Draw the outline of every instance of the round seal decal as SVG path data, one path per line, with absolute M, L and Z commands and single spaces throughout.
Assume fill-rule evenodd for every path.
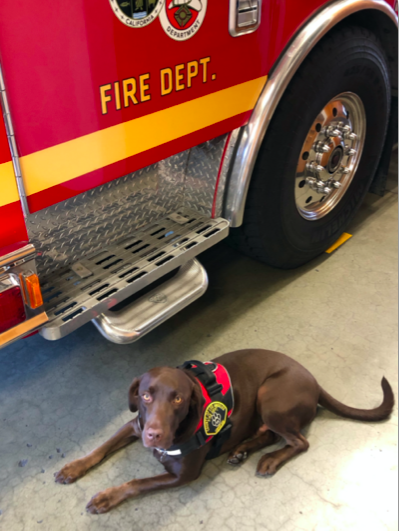
M 179 41 L 187 40 L 192 37 L 198 32 L 204 20 L 207 8 L 207 4 L 208 0 L 166 0 L 165 7 L 161 12 L 160 19 L 162 26 L 166 33 L 173 39 Z
M 163 6 L 165 0 L 110 0 L 111 7 L 119 20 L 129 27 L 138 28 L 146 26 L 155 20 L 159 14 Z

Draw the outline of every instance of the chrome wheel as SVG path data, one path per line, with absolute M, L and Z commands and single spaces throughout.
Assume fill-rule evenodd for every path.
M 362 155 L 366 133 L 366 115 L 362 101 L 355 93 L 345 92 L 340 94 L 330 101 L 319 114 L 313 123 L 307 135 L 298 161 L 295 179 L 295 199 L 297 208 L 301 216 L 306 219 L 312 221 L 320 219 L 332 211 L 345 194 L 357 170 L 360 159 Z

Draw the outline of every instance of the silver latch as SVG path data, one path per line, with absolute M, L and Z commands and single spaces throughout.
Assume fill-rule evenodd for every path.
M 230 0 L 229 31 L 232 36 L 237 36 L 251 33 L 257 30 L 260 24 L 261 14 L 261 4 L 262 0 Z

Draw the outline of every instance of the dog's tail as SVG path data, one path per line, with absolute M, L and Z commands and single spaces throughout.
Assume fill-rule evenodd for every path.
M 324 390 L 325 389 L 320 388 L 320 395 L 318 403 L 326 409 L 336 414 L 349 419 L 364 421 L 379 421 L 387 419 L 390 415 L 393 409 L 395 401 L 394 395 L 391 386 L 384 376 L 381 383 L 384 396 L 382 404 L 377 408 L 370 410 L 357 409 L 347 406 L 335 399 Z

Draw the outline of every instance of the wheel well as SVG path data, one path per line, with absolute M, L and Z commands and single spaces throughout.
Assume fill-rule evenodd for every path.
M 389 63 L 391 78 L 391 85 L 395 96 L 397 95 L 398 83 L 398 41 L 397 28 L 391 19 L 387 17 L 385 13 L 375 10 L 362 10 L 351 15 L 339 23 L 334 29 L 340 26 L 356 25 L 364 27 L 373 32 L 378 37 L 382 44 L 386 53 Z
M 354 25 L 366 28 L 377 36 L 385 49 L 391 76 L 392 98 L 397 99 L 398 56 L 397 29 L 397 17 L 390 5 L 382 0 L 333 0 L 326 4 L 308 20 L 304 24 L 293 37 L 270 70 L 268 80 L 259 98 L 248 124 L 242 128 L 242 133 L 236 147 L 236 155 L 233 157 L 223 214 L 230 222 L 232 227 L 238 227 L 242 224 L 246 199 L 253 171 L 259 150 L 275 111 L 288 85 L 304 60 L 314 47 L 332 30 L 342 25 Z

